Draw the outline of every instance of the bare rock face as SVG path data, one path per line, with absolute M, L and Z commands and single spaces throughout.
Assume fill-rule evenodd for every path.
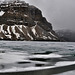
M 4 3 L 0 4 L 0 40 L 22 40 L 35 41 L 39 40 L 42 41 L 40 40 L 45 41 L 43 40 L 48 41 L 60 41 L 60 39 L 57 35 L 52 29 L 52 27 L 51 23 L 47 22 L 46 18 L 42 16 L 42 12 L 37 8 L 34 6 L 32 6 L 26 3 L 20 1 L 18 2 L 8 3 Z

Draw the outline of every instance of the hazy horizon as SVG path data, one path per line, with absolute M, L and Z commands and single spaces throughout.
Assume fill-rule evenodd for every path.
M 31 0 L 22 0 L 24 1 L 30 4 L 30 5 L 34 5 L 40 9 L 41 9 L 42 12 L 44 17 L 46 17 L 47 20 L 51 23 L 52 23 L 53 29 L 56 30 L 67 29 L 74 30 L 75 26 L 75 20 L 74 22 L 75 18 L 75 9 L 74 11 L 75 5 L 75 0 L 35 0 L 37 1 Z

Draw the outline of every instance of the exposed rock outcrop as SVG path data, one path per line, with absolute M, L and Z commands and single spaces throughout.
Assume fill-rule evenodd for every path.
M 20 1 L 18 2 L 8 3 L 4 3 L 0 4 L 0 39 L 3 40 L 29 40 L 27 41 L 32 40 L 40 40 L 44 41 L 42 40 L 56 41 L 60 41 L 60 39 L 57 35 L 52 29 L 52 27 L 51 23 L 47 22 L 46 18 L 42 16 L 42 12 L 37 8 L 34 6 L 32 6 L 26 3 Z

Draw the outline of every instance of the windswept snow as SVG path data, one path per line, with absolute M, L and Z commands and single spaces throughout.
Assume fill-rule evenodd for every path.
M 0 12 L 0 16 L 1 16 L 6 12 L 2 11 Z
M 31 39 L 32 41 L 33 39 L 33 38 L 28 32 L 27 34 Z
M 18 38 L 20 37 L 20 34 L 18 33 L 16 33 L 15 26 L 11 26 L 12 28 L 13 33 L 17 36 L 15 37 Z
M 49 37 L 43 36 L 44 39 L 47 39 Z
M 9 25 L 7 29 L 9 34 L 11 34 L 10 30 L 10 26 Z
M 6 35 L 6 37 L 11 39 L 11 35 Z
M 5 31 L 3 29 L 4 23 L 1 27 L 1 30 L 5 35 Z
M 57 36 L 55 36 L 52 32 L 48 32 L 51 34 L 49 35 L 53 35 L 52 36 L 57 38 Z
M 32 31 L 35 36 L 36 34 L 36 28 L 35 30 L 36 25 L 32 27 Z

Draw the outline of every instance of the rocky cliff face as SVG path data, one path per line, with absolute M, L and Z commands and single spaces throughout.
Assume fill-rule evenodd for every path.
M 41 40 L 44 41 L 42 40 L 56 41 L 60 41 L 60 39 L 57 35 L 52 29 L 52 27 L 51 23 L 47 22 L 46 18 L 42 16 L 42 12 L 37 8 L 34 6 L 32 6 L 26 3 L 20 1 L 18 2 L 8 3 L 4 3 L 0 4 L 0 39 L 3 40 L 29 40 L 27 41 L 31 40 L 35 40 L 33 41 L 37 40 Z

